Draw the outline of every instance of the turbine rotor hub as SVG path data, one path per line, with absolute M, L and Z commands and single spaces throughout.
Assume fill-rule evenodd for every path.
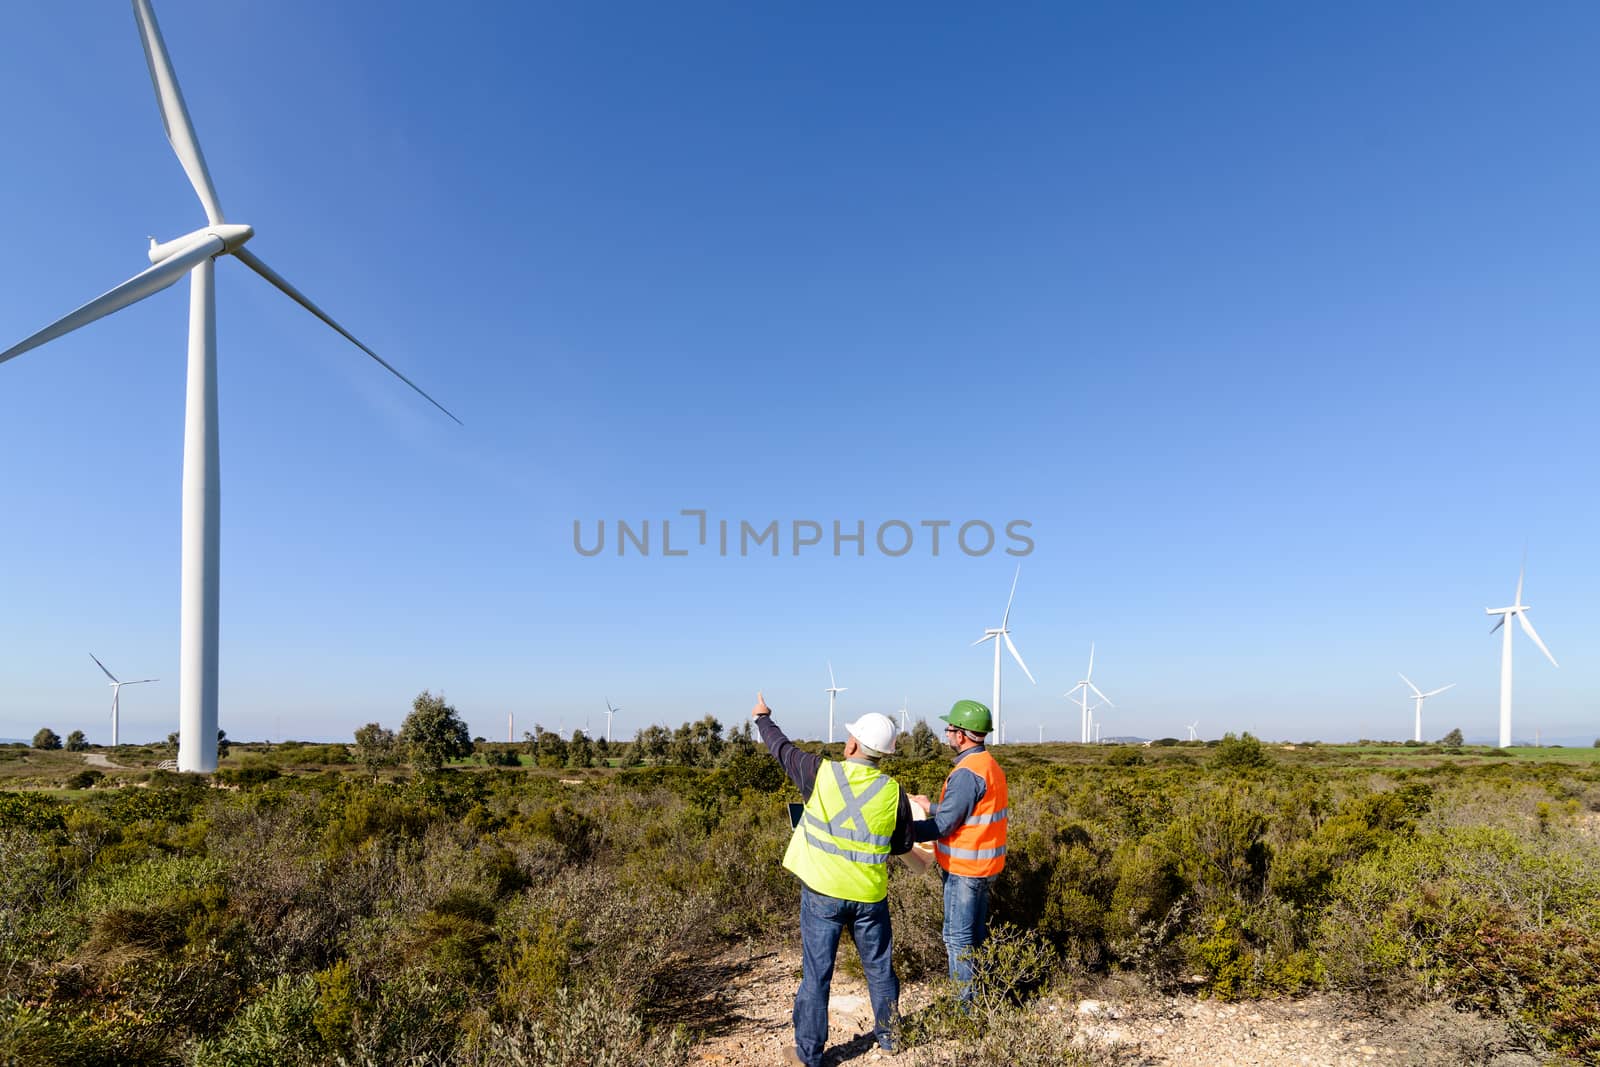
M 222 241 L 224 246 L 221 254 L 230 253 L 241 247 L 254 236 L 253 228 L 245 224 L 222 223 L 217 225 L 209 225 L 168 241 L 157 243 L 153 237 L 147 254 L 152 264 L 160 263 L 174 254 L 191 246 L 197 241 L 209 238 L 215 238 Z

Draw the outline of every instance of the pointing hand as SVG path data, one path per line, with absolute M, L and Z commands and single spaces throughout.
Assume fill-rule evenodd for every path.
M 755 705 L 752 710 L 752 720 L 763 716 L 770 715 L 771 710 L 766 704 L 761 691 L 758 691 L 757 699 Z

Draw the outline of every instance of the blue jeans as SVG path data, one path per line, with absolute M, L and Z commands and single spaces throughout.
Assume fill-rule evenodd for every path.
M 986 940 L 988 932 L 988 906 L 991 886 L 996 877 L 974 877 L 950 874 L 941 867 L 940 874 L 944 884 L 944 921 L 942 937 L 947 949 L 950 978 L 957 982 L 960 998 L 963 1003 L 970 1001 L 973 969 L 972 955 Z
M 899 983 L 892 965 L 892 934 L 887 900 L 869 904 L 829 897 L 802 886 L 800 923 L 802 943 L 803 971 L 793 1010 L 796 1050 L 807 1067 L 821 1067 L 828 1029 L 828 1003 L 836 952 L 842 933 L 848 929 L 863 965 L 875 1020 L 874 1032 L 881 1047 L 890 1048 L 892 1028 L 898 1016 Z

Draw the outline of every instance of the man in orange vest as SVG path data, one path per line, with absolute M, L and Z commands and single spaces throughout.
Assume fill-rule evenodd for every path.
M 1007 831 L 1007 784 L 1004 772 L 984 746 L 984 737 L 993 729 L 990 709 L 975 700 L 959 700 L 942 719 L 946 723 L 945 740 L 956 753 L 955 766 L 945 781 L 937 806 L 930 805 L 926 796 L 911 798 L 930 810 L 930 818 L 912 822 L 912 836 L 915 841 L 933 841 L 944 887 L 944 920 L 942 936 L 947 948 L 950 977 L 957 982 L 963 1003 L 971 999 L 972 956 L 987 938 L 990 888 L 1004 866 Z

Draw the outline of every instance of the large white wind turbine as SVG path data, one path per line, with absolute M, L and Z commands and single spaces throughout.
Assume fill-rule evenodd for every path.
M 1521 601 L 1525 574 L 1525 564 L 1519 575 L 1514 603 L 1509 607 L 1485 609 L 1488 615 L 1497 615 L 1501 618 L 1491 629 L 1491 633 L 1504 627 L 1501 673 L 1499 747 L 1504 748 L 1511 746 L 1512 642 L 1512 629 L 1508 621 L 1515 618 L 1529 638 L 1536 644 L 1554 666 L 1560 666 L 1537 634 L 1527 616 L 1528 606 Z
M 1095 651 L 1095 646 L 1092 642 L 1086 677 L 1064 695 L 1070 702 L 1076 693 L 1079 698 L 1075 701 L 1080 707 L 1081 734 L 1080 739 L 1084 744 L 1092 740 L 1092 714 L 1100 705 L 1090 706 L 1090 691 L 1100 697 L 1105 705 L 1115 707 L 1114 703 L 1092 683 L 1092 674 Z
M 119 746 L 119 705 L 120 689 L 123 685 L 155 682 L 160 680 L 154 678 L 123 681 L 118 679 L 90 652 L 91 657 L 110 680 L 110 684 L 113 689 L 113 699 L 111 711 L 111 747 Z
M 1422 708 L 1424 700 L 1441 693 L 1453 687 L 1457 683 L 1451 683 L 1443 687 L 1427 692 L 1423 692 L 1408 678 L 1401 672 L 1399 675 L 1412 691 L 1415 702 L 1415 720 L 1414 739 L 1420 742 L 1422 738 Z
M 985 629 L 984 635 L 972 644 L 973 648 L 987 641 L 994 641 L 993 690 L 993 726 L 997 745 L 1005 743 L 1004 722 L 1002 713 L 1001 654 L 1001 641 L 1031 682 L 1037 685 L 1011 638 L 1008 626 L 1009 614 L 1020 573 L 1020 564 L 1016 571 L 1000 628 Z
M 612 721 L 614 714 L 618 711 L 623 710 L 619 707 L 613 707 L 607 698 L 606 702 L 607 708 L 607 716 L 606 739 L 609 744 L 612 740 Z
M 165 289 L 187 274 L 191 280 L 182 487 L 179 700 L 180 717 L 178 767 L 182 771 L 211 772 L 217 767 L 220 496 L 214 275 L 214 259 L 230 254 L 362 350 L 452 418 L 456 417 L 347 331 L 285 279 L 242 246 L 255 234 L 251 226 L 226 222 L 149 0 L 133 0 L 133 9 L 167 136 L 205 211 L 208 225 L 163 243 L 152 240 L 147 254 L 152 266 L 1 353 L 1 363 Z
M 1192 723 L 1187 725 L 1187 729 L 1189 734 L 1188 740 L 1192 742 L 1197 740 L 1197 733 L 1198 719 Z
M 903 736 L 908 731 L 908 699 L 903 697 L 902 707 L 899 711 L 900 732 Z
M 835 700 L 838 693 L 846 691 L 848 687 L 838 687 L 830 661 L 828 665 L 830 678 L 830 685 L 826 690 L 829 699 L 828 722 L 828 743 L 834 743 L 835 723 Z

